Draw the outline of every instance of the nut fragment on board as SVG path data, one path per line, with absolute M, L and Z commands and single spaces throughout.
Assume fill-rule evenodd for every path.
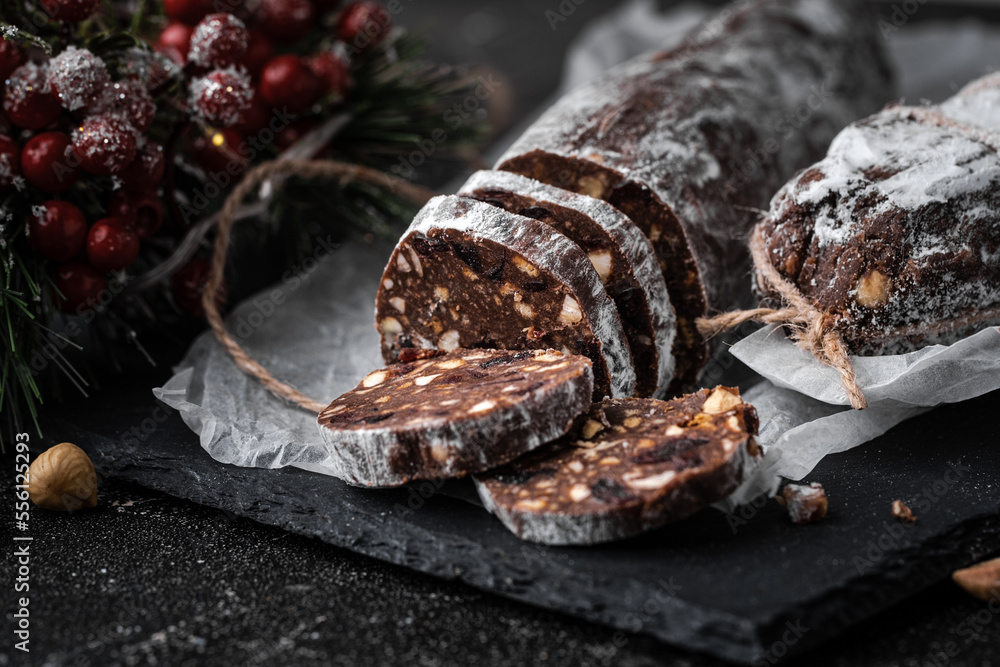
M 783 490 L 784 504 L 793 523 L 798 524 L 803 524 L 819 522 L 826 516 L 828 508 L 828 499 L 822 486 L 818 483 L 812 483 L 807 485 L 787 484 Z
M 898 499 L 893 501 L 892 506 L 892 513 L 894 517 L 904 522 L 913 523 L 917 521 L 917 517 L 913 513 L 911 509 L 901 500 Z
M 996 558 L 953 573 L 953 580 L 966 591 L 980 600 L 987 601 L 994 599 L 1000 600 L 1000 558 Z
M 83 508 L 91 508 L 97 506 L 97 477 L 93 464 L 85 452 L 74 444 L 65 442 L 48 449 L 36 458 L 29 467 L 27 484 L 29 497 L 37 506 L 54 511 L 73 511 Z

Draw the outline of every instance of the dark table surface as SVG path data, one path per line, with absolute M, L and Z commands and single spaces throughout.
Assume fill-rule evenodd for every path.
M 343 664 L 496 665 L 519 664 L 618 665 L 717 665 L 718 661 L 678 650 L 639 635 L 629 635 L 477 591 L 460 583 L 442 581 L 112 478 L 102 479 L 99 508 L 72 516 L 34 510 L 31 519 L 31 654 L 13 651 L 13 589 L 5 597 L 5 637 L 0 646 L 0 664 L 73 665 L 145 664 Z M 586 23 L 617 3 L 606 0 L 574 0 L 571 18 L 553 32 L 543 14 L 560 3 L 501 0 L 474 3 L 423 0 L 403 3 L 398 23 L 427 29 L 431 57 L 440 61 L 484 63 L 505 73 L 514 91 L 512 119 L 523 117 L 552 94 L 558 82 L 565 48 Z M 865 623 L 835 642 L 790 664 L 827 665 L 1000 665 L 1000 617 L 946 581 Z M 14 550 L 4 548 L 4 572 L 15 572 Z M 87 400 L 94 410 L 114 410 L 98 394 Z M 13 505 L 13 485 L 3 485 L 4 507 Z M 162 379 L 162 368 L 150 377 L 150 387 Z

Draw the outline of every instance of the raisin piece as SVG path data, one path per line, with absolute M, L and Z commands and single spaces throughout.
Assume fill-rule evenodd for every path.
M 407 347 L 400 350 L 399 357 L 400 362 L 405 363 L 432 358 L 446 353 L 444 351 L 433 349 Z
M 496 481 L 508 485 L 522 485 L 534 478 L 540 476 L 552 476 L 556 471 L 552 468 L 541 468 L 533 470 L 527 469 L 515 470 L 508 472 L 497 473 L 495 476 Z
M 369 417 L 364 418 L 360 420 L 360 423 L 367 424 L 372 424 L 381 422 L 386 420 L 393 416 L 394 413 L 390 412 L 379 415 L 376 415 Z
M 418 254 L 426 257 L 432 253 L 446 250 L 449 245 L 445 242 L 437 239 L 433 239 L 421 236 L 417 236 L 411 241 L 411 245 Z
M 478 274 L 482 274 L 482 265 L 477 248 L 471 247 L 467 247 L 460 243 L 452 241 L 451 246 L 456 256 L 467 265 L 471 269 Z
M 554 214 L 549 210 L 543 207 L 537 206 L 531 206 L 520 210 L 516 213 L 519 215 L 541 221 L 546 222 L 550 221 L 554 219 Z
M 593 497 L 603 502 L 612 503 L 618 503 L 631 497 L 630 491 L 614 480 L 607 478 L 602 478 L 590 486 Z
M 523 351 L 516 353 L 503 355 L 483 362 L 479 364 L 479 367 L 484 369 L 503 364 L 511 363 L 515 361 L 523 360 L 531 357 L 533 353 L 530 351 Z
M 697 437 L 677 437 L 667 441 L 657 448 L 644 450 L 631 457 L 631 461 L 637 464 L 655 464 L 672 462 L 679 468 L 694 467 L 703 463 L 699 448 L 708 443 L 709 439 Z
M 522 288 L 527 292 L 536 293 L 541 292 L 546 290 L 547 286 L 546 282 L 541 280 L 530 280 L 522 283 Z

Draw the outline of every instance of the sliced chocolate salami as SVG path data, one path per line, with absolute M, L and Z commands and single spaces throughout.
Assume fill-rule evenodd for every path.
M 334 475 L 352 484 L 377 487 L 397 486 L 413 480 L 452 478 L 498 466 L 566 433 L 589 407 L 593 388 L 592 363 L 586 357 L 549 350 L 502 351 L 490 350 L 457 350 L 444 354 L 433 351 L 410 349 L 402 362 L 370 373 L 357 387 L 336 399 L 319 415 L 318 422 L 324 440 L 329 444 Z
M 421 210 L 388 261 L 376 299 L 376 326 L 382 337 L 382 354 L 389 364 L 398 360 L 401 352 L 409 347 L 449 351 L 457 348 L 552 349 L 588 356 L 593 362 L 595 398 L 630 396 L 635 389 L 635 371 L 619 316 L 590 260 L 578 246 L 547 224 L 469 199 L 449 196 L 434 198 Z
M 679 384 L 690 387 L 707 357 L 707 347 L 694 322 L 707 313 L 743 307 L 752 301 L 746 278 L 750 263 L 746 240 L 759 210 L 789 176 L 819 158 L 836 131 L 893 98 L 877 22 L 860 0 L 758 0 L 709 19 L 677 49 L 647 54 L 612 69 L 605 76 L 572 92 L 544 114 L 500 159 L 499 168 L 608 201 L 625 213 L 647 234 L 659 258 L 679 322 L 675 352 Z
M 484 505 L 521 539 L 552 545 L 591 544 L 630 537 L 690 515 L 729 495 L 741 484 L 748 459 L 760 454 L 754 438 L 758 424 L 755 409 L 742 401 L 736 388 L 716 387 L 666 402 L 653 399 L 614 399 L 594 404 L 588 418 L 563 438 L 504 467 L 474 478 Z
M 591 261 L 609 295 L 615 303 L 632 353 L 637 379 L 635 395 L 640 397 L 663 396 L 673 376 L 674 364 L 672 348 L 675 331 L 675 318 L 661 271 L 649 241 L 627 216 L 603 201 L 557 188 L 511 172 L 481 171 L 470 177 L 459 193 L 518 214 L 545 222 L 579 245 Z

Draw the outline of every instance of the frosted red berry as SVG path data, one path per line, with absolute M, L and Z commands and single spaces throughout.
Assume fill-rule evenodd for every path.
M 55 287 L 61 294 L 54 297 L 60 302 L 60 307 L 65 313 L 78 314 L 97 306 L 102 294 L 107 289 L 107 282 L 105 276 L 90 265 L 82 261 L 71 261 L 56 267 L 53 283 Z
M 204 311 L 202 300 L 207 285 L 210 272 L 210 263 L 201 259 L 193 259 L 178 270 L 172 278 L 171 285 L 174 301 L 180 310 L 193 317 L 204 317 Z M 216 292 L 215 300 L 217 307 L 221 308 L 225 300 L 226 289 L 223 282 Z
M 325 51 L 314 56 L 307 61 L 310 69 L 323 84 L 325 95 L 335 95 L 340 98 L 345 98 L 354 84 L 346 58 L 332 51 Z
M 113 195 L 107 206 L 107 216 L 125 219 L 132 226 L 141 241 L 154 235 L 162 225 L 164 211 L 162 201 L 154 191 L 132 192 L 119 191 Z
M 261 26 L 274 40 L 287 43 L 297 41 L 306 35 L 312 27 L 315 16 L 314 8 L 310 0 L 262 0 L 258 12 L 258 19 Z
M 291 113 L 302 112 L 316 102 L 321 91 L 321 83 L 299 56 L 288 54 L 275 57 L 266 64 L 260 75 L 259 92 L 263 103 L 280 109 L 285 108 Z
M 86 251 L 87 259 L 94 268 L 105 273 L 113 271 L 123 270 L 132 264 L 138 256 L 140 248 L 139 238 L 134 228 L 124 218 L 109 217 L 98 221 L 91 227 L 86 240 Z
M 31 138 L 23 147 L 20 158 L 21 171 L 29 184 L 39 190 L 52 193 L 66 191 L 78 180 L 81 170 L 80 161 L 73 151 L 70 136 L 56 130 L 39 134 Z
M 72 259 L 81 252 L 88 233 L 86 217 L 78 207 L 67 201 L 51 200 L 33 208 L 33 214 L 28 223 L 28 243 L 37 254 L 44 259 L 55 262 L 62 262 Z
M 135 79 L 124 79 L 110 84 L 104 89 L 99 107 L 100 112 L 108 111 L 115 112 L 124 117 L 134 129 L 141 133 L 145 133 L 153 124 L 157 108 L 152 96 L 141 82 Z
M 377 2 L 355 2 L 346 6 L 337 20 L 336 31 L 339 38 L 357 51 L 364 51 L 382 42 L 391 30 L 391 17 L 388 11 Z
M 16 179 L 20 178 L 21 174 L 20 160 L 21 148 L 17 142 L 13 141 L 10 137 L 0 134 L 0 192 L 10 189 L 14 184 Z
M 62 111 L 59 100 L 50 87 L 45 69 L 32 62 L 28 62 L 14 70 L 8 78 L 4 93 L 3 108 L 8 119 L 16 126 L 23 129 L 37 130 L 46 127 L 58 119 Z
M 110 78 L 104 61 L 86 49 L 79 49 L 74 46 L 69 46 L 49 61 L 48 80 L 52 90 L 59 99 L 63 108 L 72 111 L 91 105 L 109 83 Z
M 20 49 L 14 42 L 8 41 L 0 37 L 0 82 L 4 81 L 13 71 L 23 63 L 24 59 L 23 53 Z
M 42 0 L 41 4 L 44 10 L 52 19 L 60 21 L 75 23 L 81 22 L 91 17 L 97 10 L 100 4 L 100 0 Z
M 120 115 L 110 112 L 88 117 L 74 130 L 72 138 L 74 150 L 85 170 L 93 175 L 104 176 L 118 174 L 134 159 L 136 152 L 136 142 L 131 125 Z
M 193 113 L 207 124 L 223 127 L 229 127 L 238 123 L 243 113 L 250 107 L 253 94 L 249 76 L 246 72 L 231 67 L 224 70 L 216 70 L 204 76 L 192 80 L 189 86 L 189 104 Z
M 191 37 L 187 61 L 203 67 L 225 67 L 238 63 L 248 48 L 249 34 L 244 22 L 230 13 L 215 13 L 207 16 L 198 23 Z
M 180 22 L 192 26 L 196 25 L 200 20 L 213 11 L 213 0 L 164 0 L 163 4 L 165 13 L 171 20 Z
M 121 174 L 124 190 L 131 192 L 136 192 L 148 190 L 153 190 L 158 187 L 163 178 L 165 170 L 165 161 L 163 147 L 152 142 L 146 142 L 144 146 L 137 150 L 136 156 L 133 161 Z

